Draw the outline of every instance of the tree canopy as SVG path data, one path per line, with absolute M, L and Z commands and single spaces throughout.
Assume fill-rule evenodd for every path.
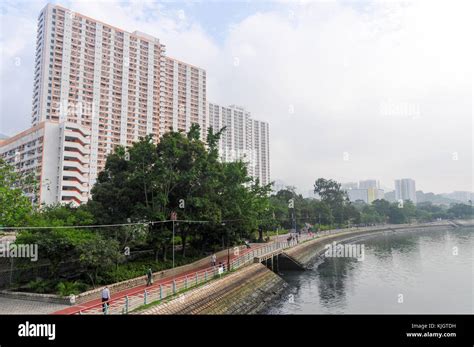
M 241 161 L 231 162 L 221 162 L 218 157 L 217 144 L 221 132 L 215 133 L 210 128 L 207 137 L 207 146 L 200 138 L 199 126 L 194 124 L 187 134 L 180 132 L 170 132 L 164 135 L 158 144 L 154 144 L 151 137 L 146 137 L 135 143 L 129 148 L 118 147 L 113 154 L 108 156 L 105 168 L 99 175 L 98 180 L 92 191 L 92 198 L 88 205 L 89 209 L 100 223 L 141 222 L 149 222 L 148 237 L 149 245 L 165 259 L 170 243 L 172 225 L 169 221 L 172 213 L 176 213 L 178 221 L 174 224 L 181 241 L 181 252 L 185 255 L 189 238 L 193 247 L 200 250 L 213 249 L 222 245 L 222 240 L 226 244 L 232 244 L 241 239 L 248 238 L 253 231 L 258 229 L 268 210 L 268 197 L 271 185 L 263 186 L 249 177 L 245 163 Z

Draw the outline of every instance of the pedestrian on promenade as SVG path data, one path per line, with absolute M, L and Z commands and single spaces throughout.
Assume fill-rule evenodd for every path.
M 102 291 L 101 297 L 102 299 L 102 306 L 104 314 L 106 313 L 106 308 L 107 308 L 109 304 L 108 303 L 110 299 L 110 291 L 108 287 L 106 286 Z
M 222 262 L 219 262 L 218 273 L 220 276 L 224 271 L 224 266 Z
M 216 264 L 217 258 L 215 252 L 213 255 L 212 253 L 211 260 L 211 265 L 214 267 Z
M 153 281 L 153 273 L 151 268 L 150 267 L 147 271 L 147 275 L 146 273 L 147 278 L 147 282 L 146 286 L 148 286 L 152 285 Z

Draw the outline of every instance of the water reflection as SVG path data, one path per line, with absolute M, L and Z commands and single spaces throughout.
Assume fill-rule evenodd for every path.
M 289 302 L 286 298 L 268 310 L 268 313 L 473 313 L 474 285 L 473 270 L 474 228 L 437 230 L 433 231 L 399 232 L 385 234 L 356 241 L 365 246 L 365 261 L 358 261 L 354 258 L 334 258 L 316 259 L 312 270 L 304 272 L 287 272 L 282 275 L 293 288 L 292 294 L 295 302 Z M 403 293 L 404 300 L 401 304 L 397 300 L 399 293 Z
M 328 258 L 327 260 L 320 264 L 317 270 L 319 277 L 318 283 L 320 299 L 322 305 L 327 306 L 335 301 L 340 302 L 345 299 L 345 287 L 347 280 L 348 274 L 353 267 L 352 263 L 357 261 L 356 259 L 342 258 Z

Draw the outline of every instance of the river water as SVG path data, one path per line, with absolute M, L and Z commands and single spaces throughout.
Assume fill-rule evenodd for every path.
M 473 313 L 474 291 L 474 227 L 465 228 L 424 231 L 392 232 L 355 241 L 351 244 L 363 245 L 363 258 L 347 257 L 317 257 L 309 270 L 301 272 L 293 271 L 282 272 L 281 276 L 290 284 L 290 288 L 280 300 L 267 310 L 267 314 L 382 314 L 386 313 L 403 314 L 426 313 L 426 314 Z

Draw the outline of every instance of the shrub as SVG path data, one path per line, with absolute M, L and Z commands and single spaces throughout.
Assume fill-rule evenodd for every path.
M 68 281 L 63 281 L 59 283 L 58 283 L 56 287 L 57 291 L 58 294 L 62 296 L 68 296 L 72 294 L 78 294 L 88 289 L 87 285 L 81 282 L 77 281 L 72 282 Z
M 40 294 L 49 293 L 55 292 L 54 291 L 54 282 L 50 280 L 37 279 L 32 281 L 31 281 L 27 284 L 27 288 L 32 292 Z

